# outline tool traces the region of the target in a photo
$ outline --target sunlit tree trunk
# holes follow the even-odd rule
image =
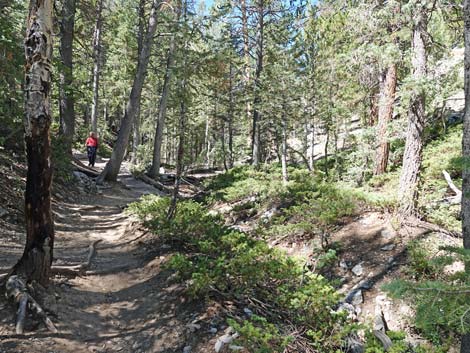
[[[60,122],[60,134],[64,140],[66,152],[72,154],[72,146],[75,129],[75,116],[74,101],[73,78],[73,42],[76,5],[75,0],[64,0],[62,7],[62,11],[60,25],[61,36],[60,41],[60,52],[61,62],[59,78],[60,78],[60,88],[59,92],[60,100],[59,106]]]
[[[93,59],[94,63],[93,70],[93,100],[91,114],[91,118],[92,130],[96,135],[97,131],[98,118],[99,100],[99,85],[101,69],[102,53],[101,49],[102,27],[102,18],[103,6],[104,0],[98,0],[96,12],[96,20],[93,39]]]
[[[116,180],[120,169],[129,140],[130,134],[138,107],[142,90],[146,75],[152,47],[157,26],[157,16],[161,2],[157,0],[154,0],[149,18],[147,32],[142,45],[142,51],[140,52],[138,64],[131,91],[126,107],[124,116],[121,121],[119,133],[110,158],[103,171],[98,178],[98,182],[101,183],[105,180],[114,181]]]
[[[53,12],[52,0],[30,0],[26,34],[24,45],[26,58],[25,69],[25,134],[28,169],[27,174],[25,197],[25,214],[27,238],[23,255],[12,271],[28,280],[35,280],[44,285],[48,283],[53,254],[54,234],[54,229],[51,208],[51,183],[52,175],[49,130],[51,122],[51,109],[50,105],[52,52],[53,48],[52,20]]]
[[[389,144],[387,136],[387,131],[389,123],[392,119],[397,81],[397,70],[396,66],[393,62],[387,69],[380,85],[380,93],[378,113],[378,119],[376,139],[377,143],[376,157],[376,161],[374,174],[379,175],[385,173],[388,164],[389,152]]]
[[[165,75],[163,85],[162,93],[159,104],[157,118],[157,124],[155,133],[153,153],[153,159],[151,168],[149,172],[149,176],[153,178],[157,177],[159,175],[159,171],[161,164],[161,151],[166,114],[168,100],[171,80],[175,49],[176,49],[176,45],[174,35],[170,41],[170,46],[168,51]]]
[[[258,166],[261,158],[261,146],[259,126],[261,115],[260,111],[261,99],[260,93],[261,87],[261,76],[263,69],[264,41],[264,10],[265,12],[264,0],[257,0],[257,10],[258,18],[256,38],[256,66],[254,83],[255,87],[253,106],[252,135],[252,166]]]
[[[416,211],[419,177],[422,160],[423,138],[423,133],[425,121],[425,93],[423,87],[417,87],[412,94],[408,115],[408,123],[402,172],[400,182],[398,199],[400,200],[399,213],[403,216],[412,216]],[[419,5],[415,12],[412,40],[412,53],[413,81],[420,84],[426,76],[426,67],[427,63],[425,42],[425,38],[427,30],[427,17],[426,10],[423,5]]]
[[[141,97],[139,97],[139,102],[137,105],[137,109],[133,127],[132,150],[132,158],[131,163],[134,164],[138,163],[137,154],[138,147],[141,143],[141,136],[140,132],[141,128],[141,105],[140,103]],[[139,22],[138,25],[138,47],[137,53],[140,53],[142,49],[143,40],[145,32],[145,8],[146,0],[140,0],[139,3],[138,10],[137,8]]]

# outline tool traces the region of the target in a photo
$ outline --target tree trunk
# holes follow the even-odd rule
[[[282,137],[281,158],[282,171],[283,183],[287,184],[288,180],[287,161],[287,120],[286,113],[287,115],[285,104],[283,105],[282,122]]]
[[[63,138],[66,152],[71,155],[72,153],[72,146],[75,129],[74,91],[72,86],[73,84],[73,45],[74,28],[76,4],[75,0],[64,0],[61,17],[60,28],[61,33],[60,48],[61,63],[60,72],[59,108],[60,120],[60,134]]]
[[[53,9],[52,0],[30,0],[26,35],[24,44],[26,60],[25,67],[25,135],[28,167],[25,196],[25,213],[27,240],[23,255],[13,269],[13,273],[22,276],[28,281],[35,280],[44,285],[48,283],[53,254],[54,230],[51,208],[51,190],[52,170],[50,160],[50,145],[49,130],[51,122],[50,97],[51,91],[51,73],[53,44],[52,23]]]
[[[400,180],[400,185],[398,198],[400,201],[399,212],[402,217],[410,216],[416,213],[416,207],[418,195],[418,188],[420,168],[421,168],[423,143],[423,133],[425,121],[425,93],[422,87],[419,87],[412,93],[408,115],[408,123],[402,172]],[[413,28],[413,40],[412,45],[413,49],[412,60],[414,82],[419,83],[426,77],[426,58],[425,37],[427,29],[427,18],[426,9],[422,5],[414,12],[416,13]]]
[[[168,100],[171,80],[172,68],[174,59],[174,55],[176,48],[175,40],[174,35],[171,39],[167,57],[166,69],[165,74],[161,97],[159,102],[157,123],[154,141],[153,159],[151,168],[149,172],[149,177],[155,178],[159,175],[159,171],[161,164],[161,151],[166,114]]]
[[[249,44],[248,21],[247,8],[246,4],[246,0],[241,0],[241,11],[242,23],[243,45],[244,67],[244,88],[246,97],[250,96],[249,95],[250,79],[250,48]],[[249,121],[250,114],[251,112],[251,108],[249,99],[246,99],[246,121]]]
[[[99,104],[99,84],[101,65],[101,42],[102,20],[103,4],[104,0],[98,0],[96,12],[96,20],[93,39],[93,58],[94,62],[93,71],[93,99],[91,117],[92,131],[97,135],[98,114]]]
[[[130,132],[134,123],[135,115],[138,110],[142,90],[145,79],[157,25],[157,16],[161,2],[157,0],[154,0],[148,24],[148,28],[139,57],[136,73],[124,116],[121,122],[120,128],[117,140],[114,146],[111,157],[102,173],[98,179],[99,184],[103,182],[103,180],[116,181],[124,156],[128,144]]]
[[[309,146],[310,151],[309,154],[309,158],[308,162],[310,171],[314,172],[314,159],[315,155],[314,155],[315,135],[315,130],[314,117],[312,116],[310,124]]]
[[[140,133],[141,123],[141,116],[140,118],[141,110],[141,106],[140,101],[142,97],[138,96],[139,102],[137,106],[133,128],[132,151],[132,158],[131,163],[135,165],[138,161],[137,155],[137,151],[138,147],[141,143],[141,137]],[[146,0],[140,0],[139,5],[137,9],[139,22],[138,25],[138,42],[137,53],[141,54],[140,53],[142,49],[144,35],[145,33],[145,8]]]
[[[258,18],[256,38],[256,59],[255,84],[253,115],[252,128],[252,165],[256,167],[258,166],[261,158],[261,153],[259,124],[261,116],[260,112],[261,98],[260,94],[261,86],[261,74],[263,70],[264,28],[264,0],[258,0],[257,5]]]
[[[396,66],[393,62],[387,69],[385,74],[385,78],[381,80],[379,105],[378,112],[378,122],[376,140],[378,145],[376,152],[376,162],[374,174],[379,175],[385,173],[388,164],[389,152],[389,144],[387,136],[387,130],[389,123],[392,119],[393,115],[393,110],[397,81],[397,70]]]
[[[181,77],[178,84],[178,91],[180,94],[180,111],[178,125],[178,133],[179,137],[177,153],[175,182],[171,201],[167,216],[168,219],[173,219],[175,215],[176,211],[179,188],[183,171],[184,143],[185,145],[186,116],[186,68],[187,42],[185,42],[183,47],[182,70]],[[184,18],[186,24],[186,8],[184,8]]]
[[[232,169],[234,164],[233,143],[233,114],[234,110],[233,87],[233,67],[232,62],[230,62],[229,77],[229,96],[228,119],[228,154],[229,152],[228,161],[228,168]]]
[[[470,0],[464,0],[463,5],[464,29],[465,48],[464,67],[465,99],[465,112],[463,120],[463,135],[462,139],[463,157],[463,170],[462,175],[463,179],[462,184],[462,225],[463,245],[465,249],[470,249],[470,163],[469,165],[470,157]],[[470,334],[466,334],[462,335],[460,353],[470,353]],[[468,275],[470,272],[470,263],[468,260],[465,264],[465,270]]]

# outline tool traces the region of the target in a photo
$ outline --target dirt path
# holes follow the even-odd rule
[[[3,298],[0,299],[0,352],[32,353],[103,352],[182,352],[188,338],[186,324],[191,321],[194,307],[181,303],[180,294],[182,288],[168,283],[168,274],[160,268],[168,257],[155,242],[152,235],[139,228],[137,221],[123,211],[127,204],[148,193],[158,193],[155,188],[134,179],[124,167],[119,182],[103,188],[100,194],[83,194],[72,201],[60,201],[55,204],[56,240],[55,256],[58,264],[78,264],[86,258],[88,245],[94,240],[101,239],[92,273],[76,278],[55,277],[52,289],[54,300],[46,305],[58,315],[53,320],[57,325],[59,334],[51,334],[42,327],[26,326],[26,336],[14,335],[14,307]],[[3,266],[12,265],[21,254],[22,248],[19,243],[1,262]],[[98,163],[96,167],[101,168],[105,163]]]

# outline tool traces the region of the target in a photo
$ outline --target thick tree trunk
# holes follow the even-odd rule
[[[60,76],[60,89],[59,93],[60,97],[59,109],[60,119],[60,134],[63,138],[65,145],[66,152],[71,155],[72,153],[72,146],[75,129],[74,91],[72,86],[73,84],[73,45],[74,28],[76,4],[75,0],[64,0],[61,17],[60,28],[61,33],[60,48],[61,64],[59,78]]]
[[[379,175],[385,173],[388,164],[389,152],[389,144],[387,136],[387,130],[389,123],[392,119],[397,81],[397,69],[395,64],[393,62],[387,69],[380,85],[380,93],[378,113],[378,121],[376,138],[377,144],[375,169],[374,174]]]
[[[400,185],[398,199],[400,200],[399,213],[405,217],[415,214],[418,195],[418,189],[419,177],[422,159],[423,139],[423,133],[425,122],[425,93],[422,87],[418,87],[412,94],[408,116],[408,123],[402,172],[400,180]],[[426,75],[426,58],[425,37],[427,29],[427,18],[426,9],[421,5],[416,9],[415,22],[413,28],[413,40],[412,44],[413,50],[412,60],[413,72],[413,78],[416,83],[422,82]]]
[[[54,229],[51,208],[51,188],[52,170],[50,160],[50,148],[49,129],[51,122],[50,96],[51,92],[52,38],[52,19],[53,11],[52,0],[30,0],[25,43],[25,54],[26,58],[25,69],[25,135],[28,167],[25,196],[25,213],[27,238],[23,256],[15,266],[12,272],[28,280],[35,280],[44,285],[48,284],[51,264],[53,255]]]
[[[142,46],[142,50],[139,56],[136,73],[124,116],[122,120],[117,140],[114,146],[111,157],[102,173],[98,179],[98,182],[101,183],[105,180],[112,181],[116,181],[124,156],[129,141],[129,137],[134,121],[136,113],[139,108],[140,98],[146,74],[157,25],[157,16],[161,2],[158,0],[154,0],[148,24],[148,29]]]
[[[97,135],[98,114],[99,104],[99,84],[101,67],[102,55],[101,50],[102,24],[102,20],[103,4],[104,0],[98,0],[96,12],[96,20],[93,39],[93,58],[94,62],[93,71],[93,100],[92,104],[91,117],[92,131]]]
[[[137,154],[138,147],[141,143],[141,135],[140,131],[141,127],[141,106],[140,102],[141,98],[139,95],[139,102],[137,105],[137,109],[134,123],[133,128],[132,151],[132,158],[131,163],[135,165],[138,161]],[[140,0],[139,5],[137,9],[139,22],[138,25],[138,42],[137,53],[141,54],[140,53],[142,49],[144,35],[145,33],[145,8],[146,0]]]
[[[261,115],[260,111],[261,99],[260,93],[261,85],[260,79],[263,70],[264,28],[264,12],[265,8],[264,4],[264,0],[257,0],[257,8],[258,18],[256,40],[256,63],[255,78],[254,82],[255,86],[254,99],[252,129],[252,165],[256,167],[258,166],[261,158],[261,146],[259,126]]]
[[[463,170],[462,175],[463,179],[462,184],[462,225],[463,245],[465,249],[470,249],[470,162],[470,78],[470,0],[464,0],[463,4],[464,30],[465,46],[464,69],[465,95],[465,112],[463,120],[464,125],[463,130],[462,144],[463,152]],[[462,335],[460,353],[470,353],[470,334]],[[470,262],[465,262],[465,270],[468,275],[470,272]]]
[[[163,134],[165,122],[167,106],[170,88],[171,80],[172,69],[174,58],[174,54],[176,49],[176,45],[174,35],[171,39],[167,57],[166,69],[162,91],[158,109],[157,123],[154,141],[153,158],[152,165],[149,174],[150,177],[155,178],[159,175],[159,171],[161,164],[161,150],[163,139]]]

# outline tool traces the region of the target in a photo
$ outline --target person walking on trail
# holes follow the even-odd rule
[[[94,167],[98,145],[98,140],[94,133],[90,131],[90,134],[86,141],[86,145],[88,158],[89,162],[88,166]]]

